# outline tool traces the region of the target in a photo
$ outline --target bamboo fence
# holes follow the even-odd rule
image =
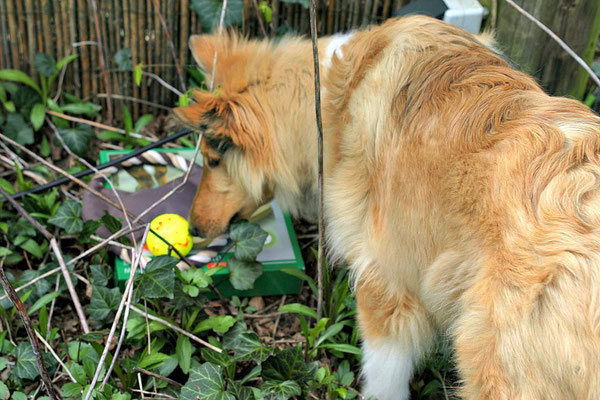
[[[109,80],[103,78],[92,0],[0,0],[0,69],[13,68],[34,74],[35,69],[33,60],[36,53],[43,52],[51,55],[58,60],[72,53],[78,53],[80,57],[66,69],[62,91],[106,106],[106,93],[112,94],[114,107],[118,112],[124,101],[135,116],[157,110],[146,104],[127,101],[128,96],[171,107],[175,104],[177,96],[155,80],[144,77],[140,87],[135,86],[131,71],[121,71],[114,60],[115,53],[124,48],[131,49],[133,67],[143,62],[144,71],[155,74],[178,89],[182,90],[174,56],[183,68],[194,65],[187,45],[188,35],[202,32],[198,15],[190,9],[190,0],[96,0],[100,34]],[[389,17],[393,11],[405,4],[409,0],[320,0],[318,9],[319,33],[324,35],[348,30],[371,23],[377,23]],[[267,0],[273,12],[271,24],[260,24],[257,7],[260,0],[244,0],[244,17],[240,30],[251,37],[274,36],[279,29],[290,28],[301,34],[309,34],[309,11],[301,5],[277,0]],[[171,48],[168,38],[172,40]]]

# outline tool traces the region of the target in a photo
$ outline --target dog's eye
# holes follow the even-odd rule
[[[219,159],[209,159],[207,163],[210,168],[214,168],[218,166],[220,161]]]

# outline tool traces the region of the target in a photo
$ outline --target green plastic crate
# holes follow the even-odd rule
[[[299,293],[301,286],[301,280],[289,274],[282,272],[282,268],[293,268],[303,272],[305,267],[291,219],[289,214],[282,212],[277,204],[272,203],[273,214],[258,222],[271,236],[271,242],[267,244],[257,258],[264,266],[264,272],[255,282],[253,289],[245,291],[235,290],[231,285],[228,278],[229,273],[226,268],[216,272],[213,276],[213,282],[219,291],[224,297],[293,294]],[[130,274],[130,265],[118,257],[115,257],[114,272],[114,279],[123,288]],[[100,160],[103,164],[114,158],[129,152],[128,150],[110,150],[100,152]],[[157,149],[161,152],[177,152],[190,160],[193,155],[193,149]],[[226,264],[227,260],[234,253],[227,253],[222,257],[221,262]],[[171,177],[177,176],[177,169],[169,166],[176,171],[170,171]],[[117,184],[117,189],[124,189]]]

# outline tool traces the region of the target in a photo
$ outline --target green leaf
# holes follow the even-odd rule
[[[227,368],[231,363],[233,361],[231,356],[225,351],[223,351],[220,353],[213,350],[209,348],[205,348],[201,350],[202,357],[205,361],[210,362],[214,364],[222,366],[223,368]]]
[[[272,17],[272,10],[268,5],[266,1],[261,1],[258,7],[259,10],[262,14],[264,18],[266,23],[271,23]]]
[[[319,338],[315,344],[315,347],[317,347],[331,337],[335,336],[335,335],[341,331],[346,324],[341,322],[332,325],[326,329],[326,330]]]
[[[320,347],[330,349],[336,351],[358,355],[361,355],[362,353],[361,349],[355,346],[348,344],[324,344]]]
[[[127,135],[132,132],[133,128],[133,120],[127,106],[123,106],[123,120],[125,127],[125,131]]]
[[[35,257],[39,259],[43,258],[44,254],[44,249],[34,240],[29,238],[24,242],[17,245],[31,254]]]
[[[91,117],[97,115],[102,108],[101,106],[93,103],[87,102],[82,102],[78,103],[73,103],[60,106],[64,113],[65,112],[73,114],[79,114],[86,115]]]
[[[259,225],[251,223],[247,221],[238,221],[231,226],[230,231],[230,236],[235,244],[235,257],[240,260],[250,261],[254,261],[256,257],[261,251],[267,238],[268,233],[262,229]]]
[[[289,380],[287,381],[279,382],[269,381],[264,383],[260,388],[265,400],[287,400],[295,396],[300,396],[302,393],[300,386],[294,381]]]
[[[51,292],[46,294],[36,301],[32,307],[28,310],[28,314],[31,315],[37,311],[41,308],[49,303],[54,299],[58,297],[61,293],[59,292]]]
[[[37,53],[34,58],[34,61],[36,66],[36,70],[43,76],[48,78],[55,74],[57,70],[56,67],[56,60],[51,56],[47,54],[43,53]]]
[[[276,355],[270,357],[262,363],[262,375],[265,380],[270,380],[283,381],[290,380],[304,382],[314,378],[317,368],[313,368],[305,361],[303,352],[301,347],[297,346],[283,350]]]
[[[16,360],[13,372],[18,378],[31,380],[36,378],[39,376],[39,372],[35,358],[32,346],[29,342],[20,342],[14,351]]]
[[[142,296],[148,298],[157,298],[166,297],[172,300],[174,289],[174,279],[175,275],[173,269],[179,261],[178,259],[170,256],[155,257],[147,264],[143,274],[136,276],[137,289]]]
[[[189,338],[183,335],[178,335],[176,346],[176,353],[178,358],[178,362],[181,369],[185,374],[188,374],[191,366],[191,359],[194,349]]]
[[[220,366],[207,362],[196,368],[193,368],[190,372],[190,376],[186,384],[181,390],[180,400],[194,400],[198,399],[205,400],[235,400],[235,397],[225,391],[225,381],[222,375],[222,370]]]
[[[7,367],[8,363],[8,359],[4,358],[5,357],[0,357],[0,371],[4,370]]]
[[[165,361],[171,358],[171,356],[163,353],[158,352],[154,352],[150,354],[143,353],[146,355],[137,363],[138,368],[151,369],[159,367]]]
[[[27,396],[25,393],[18,391],[16,391],[12,393],[11,400],[28,400]]]
[[[71,373],[77,382],[83,385],[87,383],[87,376],[84,368],[80,365],[74,362],[69,366],[68,367]]]
[[[4,69],[0,71],[0,80],[6,80],[14,82],[22,83],[32,88],[41,95],[42,92],[39,86],[26,74],[21,71],[12,69]]]
[[[81,218],[82,204],[73,200],[66,200],[61,205],[54,216],[49,219],[48,222],[64,229],[66,233],[70,235],[81,232],[83,228],[83,222]]]
[[[137,64],[134,70],[134,80],[137,86],[139,87],[141,84],[142,74],[143,64]]]
[[[33,131],[22,116],[16,113],[9,113],[6,120],[4,127],[4,134],[17,142],[22,145],[29,145],[34,143],[34,136]]]
[[[78,54],[72,54],[70,55],[65,57],[59,61],[58,62],[56,65],[57,72],[63,68],[65,66],[69,64],[77,58],[78,58]]]
[[[192,0],[190,7],[198,15],[204,32],[209,32],[218,26],[221,12],[223,5],[223,0]],[[243,0],[228,0],[225,12],[224,24],[224,28],[240,25],[243,20],[243,14],[244,4]]]
[[[110,215],[105,209],[104,214],[100,219],[100,222],[108,229],[110,233],[115,233],[121,229],[122,227],[122,222],[120,218]]]
[[[132,51],[128,48],[123,48],[116,53],[114,57],[114,61],[118,66],[121,71],[127,71],[132,69]]]
[[[296,313],[316,319],[317,317],[317,312],[311,308],[305,305],[297,303],[293,303],[291,304],[287,304],[279,308],[278,312],[285,312]]]
[[[111,269],[99,264],[94,264],[90,266],[91,278],[92,285],[104,287],[107,286],[110,279],[112,275]]]
[[[39,103],[36,103],[33,107],[30,115],[30,119],[34,128],[35,131],[38,131],[42,126],[43,125],[46,113],[46,109],[45,106]]]
[[[181,271],[181,277],[184,282],[194,286],[198,288],[205,288],[209,286],[212,282],[212,278],[202,269],[198,268],[192,268],[185,270]]]
[[[10,393],[8,388],[7,386],[4,382],[0,381],[0,400],[5,400],[9,398],[10,397]]]
[[[232,257],[227,263],[230,273],[229,278],[233,287],[238,290],[248,290],[253,288],[255,280],[262,274],[264,268],[263,265],[257,262],[252,262],[242,261]]]
[[[229,392],[238,400],[255,400],[255,396],[250,388],[230,379],[227,379],[227,387]]]
[[[40,146],[40,155],[42,155],[42,157],[47,157],[50,155],[51,151],[50,143],[49,142],[46,136],[47,135],[42,135],[42,140]]]
[[[134,132],[139,133],[140,133],[145,126],[146,126],[153,120],[154,116],[150,114],[147,114],[143,115],[137,120],[135,125]]]
[[[61,389],[63,396],[68,397],[74,397],[78,396],[82,393],[83,389],[82,385],[78,383],[69,382],[69,383],[64,384]]]
[[[110,315],[111,311],[115,311],[118,307],[121,298],[121,294],[118,288],[109,289],[105,287],[97,286],[93,286],[92,297],[89,305],[87,309],[88,314],[94,319],[98,321],[102,321]]]
[[[281,269],[281,272],[288,274],[303,280],[306,281],[309,286],[313,292],[313,294],[317,295],[318,291],[317,286],[313,278],[312,278],[297,268],[293,267],[286,267]]]
[[[232,316],[226,315],[216,316],[210,317],[200,322],[196,327],[193,332],[196,333],[212,329],[213,331],[221,333],[225,333],[236,323],[236,319]]]
[[[82,126],[78,127],[72,128],[59,128],[58,131],[60,135],[64,141],[67,147],[76,154],[81,156],[85,154],[89,147],[91,140],[94,136],[93,130]]]
[[[273,353],[273,349],[263,345],[260,341],[256,333],[247,330],[245,324],[241,323],[238,323],[226,333],[223,339],[223,345],[226,350],[235,350],[235,360],[242,361],[247,361],[251,360],[259,363],[267,359]]]

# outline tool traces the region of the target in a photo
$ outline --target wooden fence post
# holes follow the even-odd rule
[[[503,0],[497,0],[498,6],[496,33],[496,39],[502,50],[514,63],[528,73],[536,77],[542,86],[550,93],[558,95],[565,95],[580,99],[584,96],[588,79],[587,73],[556,43],[543,31]],[[589,64],[592,60],[600,31],[600,0],[518,0],[514,1],[534,16],[559,36],[579,55]],[[481,3],[491,9],[493,0],[482,0]]]

